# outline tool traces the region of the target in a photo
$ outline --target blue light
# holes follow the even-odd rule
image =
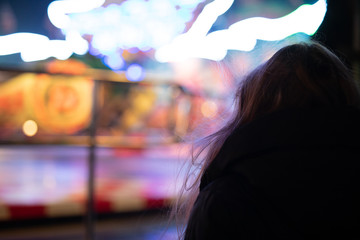
[[[128,68],[126,72],[126,76],[129,81],[139,81],[143,80],[144,76],[144,71],[142,67],[140,65],[136,64],[131,64]]]
[[[118,70],[124,67],[125,62],[123,58],[122,58],[120,54],[111,54],[113,55],[105,56],[104,59],[104,63],[113,70]]]

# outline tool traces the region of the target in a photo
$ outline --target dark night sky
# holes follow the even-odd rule
[[[49,4],[53,0],[38,0],[34,1],[26,0],[3,0],[0,2],[9,4],[14,15],[17,20],[17,25],[16,32],[30,32],[37,33],[41,34],[48,35],[45,26],[45,22],[48,21],[47,12],[47,8]]]
[[[355,9],[354,5],[356,0],[328,0],[328,9],[324,20],[314,37],[321,42],[340,55],[348,61],[351,61],[353,57],[353,50],[354,28],[354,13]]]

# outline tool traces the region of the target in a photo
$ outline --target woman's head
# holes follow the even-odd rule
[[[350,72],[337,56],[318,43],[301,43],[284,47],[277,52],[266,62],[257,68],[241,81],[235,96],[236,104],[233,116],[221,129],[200,141],[198,146],[195,146],[192,158],[193,163],[200,164],[201,168],[197,177],[188,189],[185,184],[183,190],[187,189],[191,190],[188,200],[180,210],[184,210],[185,219],[189,216],[191,207],[195,200],[202,175],[218,153],[225,141],[234,130],[240,126],[269,113],[288,108],[308,108],[319,107],[336,108],[346,105],[360,106],[360,94]],[[206,152],[205,156],[200,158],[200,153]]]
[[[285,108],[296,107],[306,108],[319,106],[336,107],[343,105],[359,105],[360,101],[360,97],[350,72],[337,56],[321,45],[316,43],[301,43],[284,47],[274,54],[268,61],[251,72],[241,83],[236,94],[237,110],[235,118],[238,125],[249,122],[256,118],[271,112]]]

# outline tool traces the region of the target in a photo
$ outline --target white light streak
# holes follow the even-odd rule
[[[82,55],[88,52],[88,42],[75,30],[71,26],[71,20],[67,14],[74,13],[86,12],[99,7],[104,3],[104,0],[58,0],[50,3],[48,7],[48,16],[53,25],[63,30],[66,36],[65,40],[49,40],[49,38],[43,35],[23,32],[0,36],[0,55],[6,55],[20,53],[22,60],[28,62],[43,60],[52,57],[54,57],[60,60],[66,60],[74,53]]]
[[[205,36],[215,22],[218,17],[219,16],[223,14],[230,8],[234,1],[235,0],[216,0],[212,2],[205,6],[203,10],[196,20],[191,28],[186,34],[200,36]]]
[[[88,42],[84,39],[81,36],[77,31],[69,31],[66,35],[66,42],[68,42],[73,52],[79,55],[83,55],[87,53],[89,47],[88,46]]]
[[[49,40],[48,37],[39,34],[27,33],[15,33],[7,35],[3,36],[0,36],[0,55],[7,55],[16,53],[20,53],[22,59],[26,62],[37,61],[46,59],[50,57],[54,57],[61,60],[66,59],[70,57],[72,53],[69,45],[66,41],[60,40]]]
[[[68,15],[72,13],[78,13],[87,12],[102,6],[105,0],[57,0],[59,1],[54,1],[49,4],[48,9],[48,16],[53,25],[61,29],[69,29],[71,24],[71,20]]]
[[[234,0],[215,0],[206,6],[188,32],[177,37],[169,44],[158,49],[155,56],[157,60],[161,62],[180,61],[189,58],[202,58],[219,61],[223,59],[226,55],[228,50],[251,51],[255,46],[258,40],[263,40],[270,41],[281,40],[296,33],[301,32],[310,35],[314,34],[324,19],[327,8],[326,0],[320,0],[312,5],[304,4],[291,13],[281,18],[273,19],[258,17],[246,19],[233,24],[227,29],[212,32],[208,34],[209,29],[219,16],[228,10]]]
[[[188,32],[183,34],[179,35],[185,28],[185,23],[191,19],[193,9],[203,0],[153,0],[149,1],[141,0],[124,1],[120,4],[111,4],[106,7],[101,7],[106,0],[58,0],[50,3],[48,10],[48,16],[53,25],[61,29],[65,36],[65,40],[51,40],[47,37],[39,34],[27,33],[17,33],[4,36],[0,36],[0,55],[19,53],[25,62],[42,60],[52,57],[63,60],[67,59],[74,53],[82,55],[88,52],[90,43],[82,36],[87,35],[92,37],[92,51],[110,57],[106,60],[118,69],[121,64],[114,64],[113,54],[122,49],[130,49],[136,47],[140,49],[157,49],[155,57],[160,62],[176,61],[191,58],[202,58],[214,60],[221,60],[226,56],[228,50],[250,51],[256,46],[257,40],[264,40],[269,41],[280,40],[298,32],[302,32],[310,35],[314,34],[322,22],[326,12],[326,0],[320,0],[312,5],[303,5],[291,13],[281,18],[271,19],[258,17],[246,19],[233,24],[227,29],[220,30],[208,33],[219,16],[228,11],[235,0],[215,0],[206,5]]]

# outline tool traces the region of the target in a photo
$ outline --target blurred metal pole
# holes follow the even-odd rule
[[[89,129],[89,142],[88,169],[87,194],[86,217],[86,231],[85,240],[95,240],[95,217],[96,213],[95,204],[95,179],[96,157],[96,133],[97,111],[98,111],[97,104],[98,97],[97,95],[98,81],[94,80],[93,97],[93,105],[92,110],[91,123]]]

